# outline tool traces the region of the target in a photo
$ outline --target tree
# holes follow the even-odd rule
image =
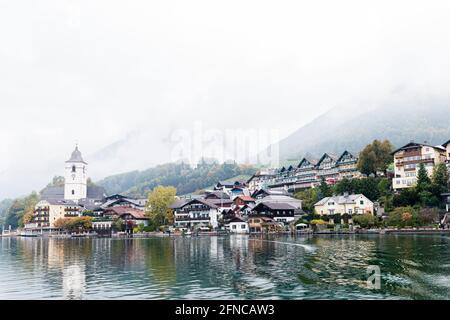
[[[420,163],[417,175],[417,184],[418,192],[425,191],[429,189],[431,182],[426,169],[424,163]]]
[[[442,193],[448,192],[449,188],[449,173],[445,163],[440,163],[434,167],[431,182],[431,189],[434,195],[438,197],[440,197]]]
[[[394,195],[393,199],[393,203],[394,207],[400,207],[413,206],[420,202],[419,192],[418,194],[417,188],[407,188],[403,190],[398,194]]]
[[[377,175],[378,172],[385,172],[389,164],[393,162],[393,158],[392,154],[393,150],[393,147],[389,140],[380,141],[375,139],[371,144],[368,145],[360,152],[357,166],[359,171],[364,174],[368,175],[373,174]]]
[[[125,224],[124,220],[119,217],[114,217],[112,223],[112,228],[116,231],[123,231],[125,226]]]
[[[409,206],[407,207],[399,207],[390,212],[386,220],[385,221],[386,225],[390,226],[399,227],[413,226],[418,225],[418,216],[417,212],[413,207]]]
[[[377,218],[373,215],[369,213],[366,214],[358,215],[353,216],[353,221],[356,225],[357,224],[363,228],[369,228],[377,225]]]
[[[91,217],[86,217],[82,216],[82,217],[60,218],[55,221],[54,226],[61,229],[72,232],[81,231],[87,231],[91,229],[92,229],[92,224],[93,218]]]
[[[325,177],[321,177],[321,181],[319,187],[319,198],[329,197],[332,196],[332,189],[327,183],[324,178]]]
[[[309,213],[313,213],[314,211],[314,206],[319,200],[318,193],[319,193],[318,189],[314,188],[310,188],[303,191],[298,192],[293,195],[297,199],[302,200],[302,209]]]
[[[172,187],[167,187],[159,186],[155,188],[149,193],[148,197],[148,201],[146,209],[146,213],[153,223],[158,226],[161,226],[173,223],[173,210],[169,207],[175,200],[176,192],[176,188]]]
[[[349,180],[348,178],[344,178],[335,185],[334,188],[336,194],[342,194],[347,193],[351,194],[355,193],[355,187],[354,189],[355,183],[354,185],[353,180]]]
[[[19,198],[14,200],[9,208],[8,207],[6,218],[4,223],[7,228],[10,224],[13,229],[16,229],[17,227],[21,227],[25,224],[23,219],[26,214],[27,216],[27,222],[29,219],[33,212],[35,207],[39,200],[39,196],[36,192],[32,192],[29,196],[23,198]]]

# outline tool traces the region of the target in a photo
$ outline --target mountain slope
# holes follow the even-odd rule
[[[394,145],[398,147],[412,141],[425,142],[437,145],[450,139],[450,99],[416,98],[405,99],[393,99],[381,102],[376,106],[364,111],[358,108],[348,108],[336,107],[307,125],[301,128],[285,139],[281,141],[279,147],[281,160],[290,159],[297,159],[309,152],[318,158],[323,152],[340,153],[346,150],[358,152],[366,145],[375,139],[389,139]]]
[[[215,184],[219,181],[242,175],[251,175],[255,173],[256,169],[249,166],[243,166],[232,163],[221,164],[213,163],[205,163],[199,164],[195,169],[184,163],[169,163],[161,165],[142,171],[134,171],[127,173],[111,176],[97,182],[96,185],[102,186],[106,189],[108,194],[121,193],[136,197],[147,197],[149,191],[159,185],[176,187],[178,195],[188,194]]]

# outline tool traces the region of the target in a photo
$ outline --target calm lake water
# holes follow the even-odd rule
[[[380,299],[450,299],[450,237],[446,236],[377,235],[365,236],[348,235],[299,238],[277,236],[267,238],[241,236],[219,237],[129,239],[78,239],[0,238],[0,299]],[[367,269],[368,265],[379,265],[381,272],[381,290],[372,290],[367,288]]]

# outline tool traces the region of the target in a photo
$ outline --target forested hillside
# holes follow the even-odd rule
[[[159,185],[176,187],[178,195],[188,194],[215,184],[220,180],[224,180],[241,175],[251,175],[255,173],[256,168],[248,166],[239,165],[235,163],[217,164],[219,163],[208,163],[204,162],[193,168],[187,164],[181,163],[170,163],[161,165],[142,171],[133,171],[108,177],[100,181],[96,182],[96,184],[104,187],[108,194],[121,193],[136,197],[147,197],[149,191]]]

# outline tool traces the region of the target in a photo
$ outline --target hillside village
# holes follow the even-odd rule
[[[390,151],[390,163],[380,167],[374,166],[369,170],[365,162],[358,158],[375,154],[362,151],[359,155],[344,150],[339,156],[327,153],[318,159],[302,158],[296,166],[260,170],[247,180],[229,181],[220,181],[211,189],[186,196],[177,195],[175,188],[162,186],[154,189],[147,198],[135,198],[120,194],[108,195],[103,187],[89,183],[87,171],[88,166],[77,146],[65,164],[64,184],[46,187],[41,193],[31,215],[26,218],[21,234],[27,236],[60,233],[76,236],[91,234],[106,236],[117,234],[128,235],[159,231],[175,234],[206,233],[322,232],[337,231],[353,232],[355,227],[365,228],[384,227],[448,227],[447,213],[450,209],[449,177],[450,163],[450,140],[438,146],[422,143],[411,142],[398,149]],[[368,145],[369,150],[375,145]]]

